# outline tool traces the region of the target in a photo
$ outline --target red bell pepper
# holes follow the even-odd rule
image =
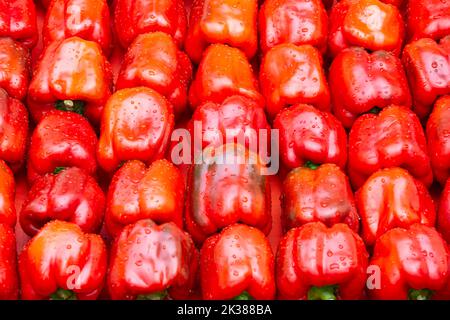
[[[432,298],[435,292],[445,289],[449,278],[449,260],[448,246],[437,231],[433,228],[419,224],[415,224],[407,229],[400,228],[392,229],[379,238],[376,243],[370,265],[378,268],[379,278],[379,286],[367,291],[372,299],[389,300],[424,300]]]
[[[124,227],[137,221],[143,219],[151,219],[157,223],[174,222],[179,228],[183,228],[184,191],[185,191],[184,179],[180,171],[173,164],[163,158],[154,162],[147,168],[145,164],[136,160],[127,162],[115,173],[110,184],[107,199],[107,206],[105,222],[109,234],[117,236]]]
[[[103,108],[111,93],[112,75],[110,66],[97,43],[84,40],[78,37],[74,37],[54,42],[46,48],[36,69],[28,91],[28,105],[30,113],[36,122],[40,121],[48,112],[54,109],[68,110],[83,113],[94,123],[99,123]]]
[[[0,223],[0,300],[14,300],[18,299],[18,281],[16,257],[16,240],[14,232],[12,228],[5,224]]]
[[[3,160],[0,160],[0,218],[0,224],[5,224],[11,227],[15,227],[17,218],[16,219],[15,198],[15,183],[14,176],[12,172]]]
[[[209,146],[213,146],[217,147],[225,143],[242,140],[246,147],[255,153],[265,151],[260,149],[261,142],[259,140],[262,130],[266,130],[267,134],[267,141],[270,142],[270,127],[267,121],[264,109],[251,99],[241,96],[236,95],[225,98],[222,103],[206,102],[196,108],[187,126],[191,138],[197,138],[196,126],[201,125],[201,140],[197,147],[194,141],[190,141],[194,148],[194,155]],[[266,152],[270,148],[267,146]]]
[[[440,95],[450,94],[450,36],[441,40],[439,45],[433,40],[428,38],[419,40],[411,43],[405,47],[403,54],[403,60],[408,77],[414,101],[413,110],[422,118],[428,116],[432,109],[434,103]]]
[[[118,77],[116,84],[116,89],[130,88],[141,86],[146,86],[155,90],[166,97],[173,105],[175,114],[179,116],[186,110],[187,102],[187,90],[192,77],[192,66],[190,61],[186,54],[179,50],[174,40],[167,34],[160,32],[139,35],[129,48],[124,58]]]
[[[450,175],[450,96],[444,96],[437,101],[427,123],[426,130],[428,141],[428,151],[436,180],[440,182],[444,186]]]
[[[430,38],[438,40],[450,34],[450,2],[439,0],[415,0],[413,1],[408,1],[407,11],[407,27],[409,39],[413,41],[423,38]]]
[[[4,90],[0,88],[0,121],[1,125],[0,130],[0,158],[8,163],[15,172],[23,165],[28,138],[28,113],[24,105],[20,101],[8,96],[8,94]]]
[[[131,160],[140,160],[148,164],[163,157],[169,142],[171,133],[174,125],[174,117],[171,104],[165,98],[155,91],[149,88],[143,87],[136,87],[138,88],[123,89],[116,92],[107,102],[103,115],[101,127],[101,132],[97,154],[97,159],[100,166],[105,170],[109,172],[116,170],[119,165],[124,161]]]
[[[258,229],[241,224],[234,224],[225,228],[218,234],[212,236],[206,240],[201,250],[200,265],[200,273],[202,292],[203,298],[209,300],[222,300],[226,299],[245,300],[253,299],[262,300],[274,299],[275,295],[274,259],[271,247],[269,242],[262,232]]]
[[[412,176],[424,183],[426,187],[431,185],[433,178],[430,162],[427,151],[427,146],[424,132],[419,120],[415,114],[407,108],[396,106],[391,106],[384,109],[378,114],[366,114],[360,117],[354,124],[349,135],[349,154],[353,155],[349,157],[348,170],[349,176],[353,186],[357,189],[364,183],[371,174],[383,168],[394,167],[401,167],[408,170]]]
[[[362,298],[366,282],[366,271],[368,264],[368,254],[361,238],[345,224],[338,223],[329,228],[320,222],[312,222],[297,228],[292,229],[284,236],[279,245],[276,262],[276,274],[278,293],[278,298],[293,300],[334,300],[338,299],[351,300]]]
[[[97,136],[87,120],[82,116],[73,112],[56,110],[48,114],[35,128],[31,138],[28,160],[28,178],[31,183],[39,177],[52,172],[62,167],[69,167],[74,166],[85,170],[88,174],[92,175],[96,172],[97,164],[95,155],[97,146]]]
[[[442,192],[441,197],[439,204],[439,208],[437,218],[437,226],[438,230],[442,235],[443,238],[448,242],[450,242],[450,179],[448,179]]]
[[[329,79],[332,97],[333,112],[346,128],[350,128],[358,116],[369,111],[374,108],[383,108],[392,104],[402,105],[409,108],[411,105],[411,97],[406,76],[401,61],[393,55],[384,51],[377,51],[371,54],[360,48],[355,48],[344,49],[335,59],[332,64],[330,70]]]
[[[264,105],[264,99],[258,91],[258,84],[252,69],[243,52],[235,48],[220,44],[213,44],[207,48],[204,53],[196,74],[189,91],[189,103],[194,110],[198,105],[208,101],[217,103],[221,103],[228,97],[232,95],[242,95],[252,99],[262,106]]]
[[[29,241],[20,255],[19,264],[22,292],[22,299],[29,300],[96,300],[103,287],[107,269],[107,253],[105,244],[99,235],[83,233],[78,225],[68,222],[55,220],[45,225],[34,238]]]
[[[88,0],[54,0],[49,5],[45,19],[43,29],[43,37],[45,46],[47,46],[52,42],[75,36],[98,43],[108,56],[112,48],[112,38],[109,8],[106,0],[98,0],[94,1]]]
[[[36,44],[38,40],[38,34],[36,12],[36,8],[33,0],[5,0],[0,2],[0,37],[9,37],[21,43],[28,48],[33,48]]]
[[[380,170],[371,175],[361,188],[356,192],[356,200],[358,211],[361,217],[362,231],[361,235],[367,246],[372,246],[378,238],[389,230],[397,227],[406,228],[415,223],[420,223],[432,227],[434,226],[436,219],[436,212],[433,200],[423,183],[415,179],[405,169],[393,167]]]
[[[190,297],[194,292],[197,278],[196,274],[198,267],[198,252],[189,235],[172,223],[168,223],[158,226],[150,219],[144,219],[125,227],[115,241],[111,252],[110,267],[108,278],[108,285],[109,293],[112,299],[131,300],[162,300],[169,297],[173,299]]]
[[[333,6],[330,15],[330,22],[329,45],[331,55],[335,56],[341,51],[346,48],[354,46],[361,47],[372,51],[383,50],[392,52],[396,55],[400,54],[404,37],[404,24],[399,10],[393,5],[384,3],[378,0],[344,0]]]
[[[281,199],[282,209],[282,219],[284,230],[286,231],[292,228],[299,227],[309,222],[321,222],[330,227],[335,224],[340,223],[346,223],[353,231],[358,232],[359,228],[359,217],[356,208],[353,193],[346,175],[339,167],[333,164],[324,164],[319,166],[303,167],[296,168],[289,173],[283,182]]]
[[[328,20],[327,13],[321,0],[267,0],[262,5],[260,9],[259,16],[260,46],[262,51],[266,52],[274,46],[285,43],[291,43],[297,45],[309,44],[317,48],[320,52],[324,53],[327,48]]]
[[[23,100],[27,92],[29,81],[30,55],[28,50],[20,44],[14,41],[10,38],[0,38],[0,87],[7,91],[10,96],[19,100]]]
[[[219,43],[226,44],[241,49],[250,60],[255,54],[258,46],[257,27],[258,1],[254,0],[241,1],[237,0],[194,0],[191,9],[189,21],[189,26],[186,38],[185,45],[186,51],[192,60],[196,63],[200,62],[204,50],[212,43]]]
[[[210,147],[204,150],[204,155],[211,155],[210,162],[205,159],[200,163],[192,165],[188,174],[186,207],[185,212],[185,221],[187,230],[197,243],[201,243],[209,236],[215,233],[222,228],[237,222],[241,222],[257,228],[268,234],[271,228],[271,197],[268,177],[264,175],[264,168],[257,155],[250,151],[240,144],[227,144],[216,148]]]
[[[182,47],[184,42],[187,26],[187,22],[186,11],[184,5],[184,1],[180,0],[116,0],[114,4],[114,22],[116,34],[121,45],[126,48],[131,44],[138,35],[150,32],[160,31],[171,35],[179,46]]]
[[[81,169],[74,167],[61,169],[58,173],[49,173],[35,181],[28,193],[27,198],[21,209],[20,216],[20,222],[22,229],[30,236],[34,236],[49,220],[59,220],[71,222],[77,224],[83,232],[90,233],[99,233],[102,223],[105,205],[105,197],[102,190],[94,179]]]
[[[277,116],[274,121],[273,128],[279,130],[280,143],[279,144],[281,160],[285,167],[293,169],[308,164],[316,165],[326,163],[334,163],[343,169],[347,161],[347,135],[341,123],[330,113],[321,111],[311,106],[302,104],[299,104],[282,110]]]
[[[279,111],[285,107],[298,103],[305,103],[313,105],[319,109],[325,111],[330,111],[330,94],[325,74],[322,67],[322,59],[318,50],[309,45],[297,46],[293,44],[282,44],[274,47],[266,53],[261,63],[259,78],[262,92],[266,100],[266,109],[269,116],[273,119]]]

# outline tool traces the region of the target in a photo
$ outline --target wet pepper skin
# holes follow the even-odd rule
[[[261,143],[259,134],[266,130],[268,143],[270,143],[270,127],[267,121],[264,109],[251,99],[241,96],[236,95],[226,98],[222,103],[206,102],[198,107],[194,112],[187,126],[191,137],[201,134],[202,136],[201,142],[195,145],[195,141],[191,141],[194,145],[194,155],[209,146],[213,146],[217,147],[227,142],[227,139],[232,139],[237,141],[244,139],[245,146],[255,153],[260,152],[265,150],[258,149]],[[202,132],[198,132],[199,125],[201,125]],[[264,146],[267,151],[269,146]]]
[[[332,64],[330,70],[329,79],[332,97],[333,112],[346,128],[350,128],[358,116],[369,111],[374,107],[383,108],[389,105],[394,104],[411,107],[411,97],[406,76],[401,61],[393,55],[384,51],[377,51],[369,55],[364,49],[355,47],[343,50],[335,59]]]
[[[293,44],[282,44],[274,47],[266,53],[261,63],[259,78],[262,92],[266,100],[266,109],[268,114],[272,119],[283,108],[296,103],[305,103],[313,105],[319,109],[325,111],[330,111],[330,94],[325,74],[322,67],[322,58],[318,50],[309,45],[297,46]]]
[[[252,0],[243,1],[235,0],[194,0],[191,10],[189,22],[189,26],[186,38],[185,47],[186,51],[194,63],[199,63],[203,52],[210,44],[215,43],[227,44],[233,47],[241,49],[250,60],[255,54],[258,46],[257,33],[258,0]]]
[[[10,38],[2,37],[0,40],[0,87],[7,91],[10,96],[19,100],[23,100],[27,92],[30,76],[29,72],[30,66],[30,55],[28,50],[22,45],[14,41]]]
[[[183,177],[180,170],[167,160],[163,159],[154,162],[147,168],[143,162],[135,160],[127,162],[115,173],[110,184],[107,199],[107,208],[105,220],[105,224],[110,235],[116,236],[127,225],[142,219],[151,219],[157,223],[174,222],[179,228],[183,229],[183,210],[185,186]]]
[[[395,167],[380,170],[373,174],[368,179],[356,194],[356,199],[358,211],[361,217],[362,231],[361,235],[366,245],[372,246],[378,238],[389,230],[397,227],[406,228],[415,223],[420,223],[432,227],[434,226],[436,219],[436,210],[432,199],[423,183],[413,177],[404,169]]]
[[[171,36],[161,32],[156,32],[139,35],[129,48],[124,58],[116,84],[116,89],[129,88],[141,86],[146,86],[155,90],[166,97],[173,105],[175,114],[179,116],[185,112],[187,105],[187,92],[192,76],[192,66],[190,61],[186,54],[179,49]]]
[[[97,147],[97,136],[87,120],[82,116],[73,112],[56,110],[48,114],[35,128],[31,138],[28,160],[28,179],[31,183],[40,176],[53,172],[58,167],[69,167],[74,166],[85,170],[88,174],[92,175],[96,172],[97,164],[95,155]]]
[[[103,287],[107,269],[107,253],[105,244],[99,235],[83,233],[77,225],[69,222],[55,220],[45,225],[35,237],[31,239],[20,254],[19,263],[19,268],[22,290],[22,300],[43,300],[47,299],[56,300],[96,300]]]
[[[33,48],[36,44],[38,40],[38,35],[36,13],[36,8],[33,0],[6,0],[0,2],[0,37],[9,37],[21,43],[28,48]]]
[[[9,96],[4,90],[0,88],[0,154],[0,158],[8,163],[14,171],[20,169],[24,161],[27,143],[28,133],[28,113],[24,105],[19,101]]]
[[[338,299],[351,300],[362,298],[366,282],[366,271],[368,264],[368,254],[361,238],[345,224],[339,223],[329,228],[320,222],[312,222],[297,228],[291,229],[284,237],[279,244],[276,262],[276,274],[278,294],[278,299],[297,300],[334,300]]]
[[[187,230],[192,236],[196,243],[201,243],[209,236],[215,233],[222,228],[237,222],[241,222],[257,228],[268,234],[271,228],[271,202],[270,185],[267,176],[263,175],[265,169],[256,155],[240,144],[227,144],[216,148],[211,147],[204,150],[204,155],[209,154],[212,163],[203,162],[191,166],[188,174],[187,197],[185,212],[185,221]]]
[[[192,295],[196,282],[196,275],[198,267],[198,252],[190,236],[172,223],[167,223],[157,226],[151,219],[144,219],[125,227],[115,241],[111,251],[110,268],[108,279],[108,290],[112,300],[161,300],[169,297],[173,299],[186,299]]]
[[[433,40],[428,38],[422,39],[411,43],[405,47],[403,55],[403,62],[406,70],[414,101],[413,110],[418,114],[420,118],[425,118],[432,110],[433,104],[440,95],[450,94],[450,36],[441,40],[439,44]]]
[[[407,12],[407,27],[409,39],[412,41],[422,38],[430,38],[438,40],[450,34],[450,2],[441,0],[415,0],[413,1],[408,1]]]
[[[309,105],[299,104],[282,110],[277,116],[274,121],[273,128],[279,130],[280,144],[280,158],[282,163],[285,167],[293,169],[302,166],[307,162],[311,162],[315,164],[333,163],[344,169],[347,161],[347,135],[341,123],[330,113],[321,111]]]
[[[275,299],[274,257],[268,240],[260,230],[243,224],[234,224],[225,228],[218,234],[212,236],[206,240],[201,250],[200,267],[200,274],[203,299],[210,300],[222,300],[229,299],[246,300],[250,299],[263,300]]]
[[[110,15],[108,5],[106,0],[98,0],[94,1],[88,0],[56,0],[51,2],[47,10],[46,17],[44,22],[43,33],[44,43],[47,47],[51,42],[75,36],[98,43],[107,56],[112,48],[112,39]]]
[[[100,166],[107,172],[114,172],[123,161],[132,160],[140,160],[148,164],[163,157],[169,142],[171,133],[174,125],[174,117],[171,104],[161,95],[152,89],[144,87],[136,87],[138,88],[123,89],[116,92],[107,102],[103,115],[101,126],[101,131],[97,155],[97,159]]]
[[[232,95],[241,95],[253,99],[262,106],[264,105],[264,100],[258,90],[258,84],[253,72],[252,68],[243,52],[238,49],[221,44],[213,44],[206,49],[204,53],[196,74],[189,91],[189,101],[192,108],[194,109],[200,104],[208,101],[220,103],[228,97]]]
[[[260,47],[263,52],[266,52],[274,46],[285,43],[291,43],[297,45],[309,44],[315,47],[323,54],[326,50],[327,46],[328,18],[322,0],[266,0],[260,8],[259,17]]]
[[[55,42],[48,46],[43,53],[34,73],[28,92],[28,105],[30,113],[36,122],[40,121],[48,112],[56,108],[71,110],[82,113],[95,124],[99,123],[104,105],[111,94],[112,76],[110,66],[100,47],[97,43],[84,40],[78,37],[73,37]],[[84,106],[78,109],[59,105],[66,100],[81,102]]]
[[[401,167],[408,170],[415,178],[423,182],[427,188],[431,185],[433,178],[430,162],[427,151],[427,146],[424,132],[417,116],[411,111],[403,107],[391,106],[382,110],[378,115],[374,114],[367,114],[362,116],[356,121],[351,130],[349,136],[349,154],[353,155],[349,158],[348,171],[351,182],[356,189],[360,187],[372,173],[382,168],[395,167]]]
[[[16,257],[16,240],[14,232],[12,228],[5,224],[0,223],[0,300],[17,300],[19,290]]]
[[[321,222],[330,227],[335,224],[340,223],[346,223],[353,231],[358,232],[359,228],[359,217],[356,208],[353,193],[348,179],[344,172],[337,166],[333,164],[323,164],[316,168],[300,167],[293,170],[288,174],[283,183],[282,188],[281,202],[282,206],[282,219],[284,230],[286,231],[292,228],[299,227],[309,222]]]
[[[426,132],[428,140],[428,149],[435,178],[441,185],[445,185],[446,182],[450,175],[450,96],[444,96],[437,101],[428,120],[426,128]]]
[[[443,238],[448,242],[450,242],[450,179],[448,179],[442,192],[441,197],[439,204],[439,209],[438,213],[437,226],[438,231],[441,233]]]
[[[383,50],[392,52],[396,55],[400,55],[404,36],[404,24],[400,12],[394,5],[382,3],[386,1],[372,0],[342,0],[331,9],[330,16],[329,48],[332,56],[336,56],[341,51],[346,48],[354,46],[364,48],[372,51]]]
[[[180,48],[183,46],[187,27],[187,18],[183,0],[116,0],[114,6],[114,21],[115,29],[119,42],[124,48],[128,48],[137,36],[144,33],[160,31],[168,34],[172,36]]]
[[[438,232],[433,228],[419,224],[414,224],[409,229],[397,228],[389,231],[377,240],[372,258],[369,264],[380,268],[380,279],[379,284],[382,286],[378,289],[367,290],[372,299],[387,300],[421,300],[433,298],[433,293],[445,289],[448,281],[449,275],[448,249],[447,245]]]
[[[15,227],[16,223],[15,195],[15,183],[14,176],[12,172],[3,160],[0,160],[0,182],[1,180],[0,189],[0,224],[5,224],[11,227]]]
[[[71,222],[77,224],[85,233],[99,233],[102,223],[105,206],[105,197],[102,190],[94,179],[81,169],[74,167],[64,169],[58,173],[49,173],[44,176],[37,179],[29,191],[25,202],[20,213],[20,222],[22,229],[30,236],[34,236],[49,220],[58,220]]]

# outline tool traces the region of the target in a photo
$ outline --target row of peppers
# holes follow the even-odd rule
[[[37,125],[32,134],[27,157],[28,180],[33,184],[18,219],[24,231],[33,238],[22,252],[19,261],[22,298],[96,299],[106,277],[109,295],[115,299],[194,298],[199,282],[204,299],[270,299],[276,297],[295,299],[355,299],[365,297],[368,264],[380,267],[380,287],[366,292],[371,298],[446,298],[449,293],[449,267],[447,243],[434,229],[437,211],[427,189],[434,177],[444,186],[449,174],[448,135],[450,94],[448,30],[449,5],[441,1],[410,1],[408,5],[408,45],[403,49],[403,22],[400,8],[377,0],[341,1],[331,7],[329,22],[322,1],[266,1],[258,11],[262,56],[258,84],[248,59],[257,53],[257,1],[237,2],[194,1],[188,30],[182,1],[163,1],[157,10],[146,1],[117,0],[113,4],[115,32],[122,46],[128,47],[112,94],[112,73],[107,57],[112,47],[107,1],[51,0],[44,23],[45,48],[28,86],[29,48],[34,45],[36,32],[13,33],[17,20],[32,29],[33,1],[4,1],[10,10],[0,46],[5,70],[0,81],[5,133],[1,146],[2,198],[0,260],[5,276],[0,283],[5,298],[18,296],[12,227],[17,223],[14,207],[14,178],[8,166],[17,171],[25,159],[28,129],[28,114],[20,100],[26,98],[28,110]],[[276,262],[266,236],[271,228],[270,187],[261,163],[236,165],[195,164],[190,167],[186,183],[180,170],[163,158],[168,150],[175,119],[182,119],[189,101],[194,113],[186,128],[193,134],[195,121],[201,121],[205,129],[200,149],[212,144],[213,152],[219,158],[225,129],[270,129],[264,111],[273,119],[273,127],[280,130],[280,157],[284,168],[290,170],[282,186],[283,224],[286,234],[279,246]],[[437,219],[440,233],[450,241],[450,186],[447,182]],[[103,212],[107,232],[115,238],[107,271],[106,244],[97,233],[103,224]],[[106,198],[94,177],[100,175],[97,165],[112,178]],[[234,157],[247,158],[259,151],[236,144]],[[323,68],[323,53],[334,57],[329,74],[329,88]],[[200,64],[188,91],[193,72],[190,60]],[[425,121],[431,111],[426,128],[428,144],[420,120]],[[224,13],[229,7],[238,8],[236,16]],[[284,30],[286,12],[294,17]],[[242,24],[235,31],[230,21],[238,19]],[[90,24],[66,17],[79,15]],[[100,125],[100,139],[91,125]],[[354,197],[345,169],[356,192]],[[299,19],[308,27],[298,28]],[[366,246],[373,252],[370,262]],[[423,14],[436,9],[435,15]]]

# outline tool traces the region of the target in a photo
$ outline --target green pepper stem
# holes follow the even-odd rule
[[[253,300],[252,296],[246,291],[243,291],[241,294],[233,298],[233,300]]]
[[[66,169],[66,167],[56,167],[53,172],[53,174],[57,174]]]
[[[77,300],[76,294],[72,291],[59,288],[58,287],[57,291],[50,295],[50,299],[53,300]]]
[[[308,160],[304,165],[304,167],[306,167],[310,169],[315,170],[318,168],[319,168],[320,165],[316,164],[311,161]]]
[[[381,111],[382,109],[378,107],[374,107],[368,111],[369,114],[373,114],[378,115]]]
[[[316,286],[311,287],[308,292],[307,295],[308,300],[337,300],[336,294],[337,286],[333,285],[329,285],[329,286],[316,287]]]
[[[76,100],[60,100],[55,103],[56,109],[64,111],[71,111],[79,114],[82,115],[84,114],[85,103],[84,101]]]
[[[430,300],[432,296],[435,293],[431,290],[427,289],[420,289],[418,290],[414,289],[410,289],[408,295],[409,300]]]
[[[167,290],[162,291],[146,294],[141,294],[136,297],[136,300],[163,300],[168,297],[168,293]]]

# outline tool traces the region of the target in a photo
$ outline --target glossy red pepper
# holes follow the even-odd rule
[[[27,198],[21,209],[20,216],[20,222],[22,229],[30,236],[34,236],[48,221],[55,220],[67,221],[77,224],[85,233],[99,233],[102,223],[105,206],[105,197],[102,190],[94,179],[81,169],[74,167],[69,168],[62,168],[58,173],[49,173],[44,176],[37,179],[28,192]]]
[[[200,267],[200,275],[203,298],[209,300],[222,300],[226,299],[245,300],[253,299],[262,300],[274,299],[275,295],[274,259],[271,247],[269,242],[262,232],[258,229],[241,224],[234,224],[225,228],[218,234],[212,236],[206,240],[201,250]]]
[[[255,55],[258,46],[257,33],[258,0],[252,0],[243,1],[235,0],[194,0],[192,6],[190,14],[188,30],[185,45],[186,51],[192,60],[196,63],[200,61],[204,50],[212,43],[219,43],[226,44],[241,49],[250,60]]]
[[[442,39],[438,45],[434,40],[427,38],[413,42],[406,46],[403,53],[403,62],[406,70],[414,101],[413,106],[413,110],[422,118],[428,116],[432,109],[434,103],[440,95],[450,94],[450,36]]]
[[[0,160],[0,218],[0,224],[5,224],[13,228],[16,224],[15,194],[15,183],[14,176],[12,172],[3,160]]]
[[[258,90],[258,84],[252,69],[243,52],[235,48],[220,44],[213,44],[207,48],[204,53],[196,74],[189,91],[189,103],[194,110],[198,105],[208,101],[219,103],[223,102],[226,98],[232,95],[241,95],[253,99],[262,106],[264,105],[264,100]]]
[[[394,5],[382,3],[386,1],[372,0],[344,0],[333,6],[330,15],[329,49],[332,56],[336,56],[341,51],[346,48],[354,46],[361,47],[372,51],[383,50],[392,52],[396,55],[400,54],[404,37],[404,24],[400,12]]]
[[[131,44],[138,35],[150,32],[160,31],[171,35],[179,46],[182,47],[184,42],[187,26],[187,21],[186,12],[183,0],[116,0],[114,6],[114,22],[116,34],[121,45],[126,48]]]
[[[266,100],[266,108],[268,115],[272,118],[285,107],[298,103],[305,103],[313,105],[319,109],[325,111],[330,111],[330,94],[325,74],[322,65],[322,59],[318,50],[309,45],[297,46],[293,44],[282,44],[274,47],[266,53],[261,63],[259,78],[262,92]]]
[[[28,113],[24,105],[20,101],[8,96],[8,94],[4,90],[0,88],[0,158],[8,163],[14,171],[20,169],[24,161],[28,138]]]
[[[17,300],[19,290],[17,269],[16,256],[16,240],[14,232],[12,228],[5,224],[0,223],[0,300]]]
[[[378,238],[389,230],[397,227],[406,228],[415,223],[420,223],[432,227],[434,226],[436,219],[436,212],[433,200],[423,183],[413,177],[404,169],[395,167],[391,168],[382,169],[372,174],[356,194],[357,207],[361,218],[362,230],[361,235],[367,246],[372,246]]]
[[[282,186],[281,202],[282,206],[282,219],[284,230],[286,231],[292,228],[299,227],[309,222],[321,222],[330,227],[335,224],[340,223],[346,223],[353,231],[358,232],[359,228],[359,217],[356,208],[353,193],[348,179],[344,172],[337,166],[333,164],[324,164],[319,166],[303,167],[296,168],[289,173],[285,179]]]
[[[98,43],[108,56],[112,48],[112,38],[109,8],[106,0],[98,0],[94,1],[86,0],[55,0],[50,3],[47,10],[46,17],[44,22],[43,31],[44,44],[47,46],[52,42],[75,36]]]
[[[141,86],[146,86],[155,90],[166,97],[173,105],[175,114],[179,116],[185,112],[187,104],[187,92],[192,76],[192,66],[190,61],[186,54],[178,49],[175,42],[171,36],[161,32],[156,32],[139,35],[129,48],[124,58],[118,77],[116,84],[116,89],[129,88]]]
[[[38,40],[38,34],[36,12],[36,8],[33,0],[6,0],[0,2],[0,37],[9,37],[21,43],[30,49],[35,46]]]
[[[437,218],[437,230],[441,233],[443,238],[448,242],[450,242],[450,179],[448,179],[442,192],[439,204],[439,208]]]
[[[5,38],[0,38],[0,87],[7,91],[10,96],[19,100],[23,100],[27,93],[29,81],[30,56],[29,52],[25,47],[9,38],[3,37]]]
[[[102,120],[100,137],[97,154],[97,159],[100,166],[105,170],[109,172],[115,171],[123,161],[132,160],[140,160],[148,164],[155,160],[162,158],[168,145],[174,124],[174,117],[171,104],[165,98],[155,91],[149,88],[143,87],[136,87],[138,88],[123,89],[116,92],[108,101],[105,107]]]
[[[99,235],[83,233],[77,225],[69,222],[55,220],[45,225],[35,237],[31,239],[20,254],[19,265],[21,284],[21,298],[27,300],[95,300],[102,290],[107,270],[107,253],[105,244]]]
[[[415,0],[413,1],[408,1],[407,12],[407,28],[409,39],[413,41],[422,38],[431,38],[438,40],[450,34],[450,2],[439,0]]]
[[[179,228],[183,229],[183,217],[184,195],[185,188],[183,176],[179,170],[173,164],[163,158],[154,162],[147,168],[145,164],[136,160],[127,162],[115,173],[109,186],[105,224],[109,233],[114,236],[118,235],[124,226],[135,222],[142,219],[151,219],[158,224],[169,222],[174,222]]]
[[[46,48],[35,70],[28,92],[28,105],[30,113],[36,122],[40,121],[48,112],[54,109],[68,110],[83,113],[94,123],[99,123],[103,108],[111,93],[112,75],[110,66],[97,43],[84,40],[78,37],[72,37],[67,39],[54,42]]]
[[[172,223],[168,223],[158,226],[150,219],[144,219],[125,227],[115,241],[111,252],[110,267],[108,278],[108,290],[112,299],[129,300],[162,300],[168,298],[186,298],[192,295],[196,284],[196,274],[198,267],[198,252],[189,235]]]
[[[444,96],[437,101],[427,123],[426,130],[428,145],[428,154],[429,154],[435,178],[443,185],[445,184],[450,175],[450,96]]]
[[[274,46],[285,43],[291,43],[297,45],[309,44],[317,48],[320,52],[324,53],[327,48],[328,20],[327,13],[321,0],[267,0],[262,5],[259,12],[259,22],[260,46],[262,51],[266,52]]]
[[[346,128],[350,128],[358,116],[368,112],[375,107],[382,108],[394,104],[411,107],[411,97],[406,76],[401,61],[393,55],[384,51],[378,51],[370,54],[361,48],[354,48],[344,49],[335,59],[330,67],[329,80],[332,97],[333,112]]]
[[[366,269],[368,265],[368,254],[361,238],[345,224],[338,223],[329,228],[320,222],[312,222],[297,228],[291,229],[283,238],[279,244],[276,263],[276,274],[278,294],[278,298],[293,300],[334,300],[338,299],[351,300],[363,298],[366,281]]]
[[[415,178],[423,182],[427,188],[431,185],[433,178],[430,162],[427,151],[427,146],[424,132],[419,120],[415,114],[407,108],[396,106],[391,106],[381,110],[380,114],[367,114],[360,117],[354,124],[349,135],[349,154],[353,155],[349,158],[348,171],[351,182],[356,189],[363,185],[367,178],[373,173],[383,168],[394,167],[401,167],[408,170]]]
[[[206,157],[201,163],[193,164],[189,170],[186,196],[185,221],[187,230],[197,243],[201,243],[209,236],[215,233],[222,228],[237,222],[241,222],[258,228],[268,235],[271,228],[271,197],[269,179],[264,173],[264,168],[258,156],[239,144],[227,144],[219,147],[209,147],[204,150],[204,155],[211,155],[211,157]]]
[[[31,138],[28,160],[28,178],[31,183],[40,176],[53,172],[56,168],[74,166],[85,170],[88,174],[92,175],[96,172],[97,164],[95,155],[97,146],[97,136],[87,120],[80,115],[69,111],[60,111],[56,110],[48,114],[35,128]]]
[[[282,110],[275,119],[272,127],[279,130],[280,144],[280,158],[285,167],[293,169],[309,163],[313,164],[334,163],[343,169],[347,161],[347,135],[341,123],[330,113],[321,111],[311,106],[302,104],[299,104]]]
[[[370,265],[377,268],[379,275],[379,286],[367,291],[372,299],[393,300],[422,300],[431,299],[436,291],[445,289],[449,276],[449,259],[448,246],[437,231],[433,228],[419,224],[414,224],[409,229],[398,228],[390,230],[378,239],[376,243]]]

